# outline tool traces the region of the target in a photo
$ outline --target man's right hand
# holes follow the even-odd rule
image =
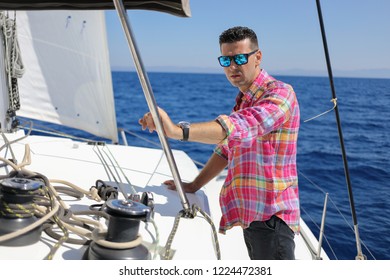
[[[182,182],[182,187],[184,192],[189,193],[195,193],[198,189],[199,191],[200,187],[197,187],[194,182],[188,182],[190,183],[184,182]],[[172,190],[176,190],[176,185],[174,181],[175,180],[168,180],[163,183],[164,184],[166,185],[168,189]]]

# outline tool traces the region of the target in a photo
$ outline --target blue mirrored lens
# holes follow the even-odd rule
[[[247,55],[243,54],[239,54],[234,56],[234,60],[237,65],[242,65],[247,63],[248,62],[247,57]]]
[[[218,58],[219,60],[220,65],[224,67],[226,67],[230,66],[231,60],[232,59],[228,56],[222,56]]]

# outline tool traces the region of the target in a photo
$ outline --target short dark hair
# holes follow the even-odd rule
[[[228,29],[221,33],[219,37],[219,42],[220,46],[224,43],[233,43],[246,39],[250,39],[251,43],[253,47],[258,47],[258,41],[256,33],[251,29],[247,27],[237,26]]]

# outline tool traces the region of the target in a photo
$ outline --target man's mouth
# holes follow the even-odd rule
[[[238,74],[233,74],[229,77],[234,78],[238,78],[242,75]]]

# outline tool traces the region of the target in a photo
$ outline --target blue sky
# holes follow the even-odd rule
[[[190,0],[192,18],[183,18],[157,12],[133,10],[127,12],[143,62],[147,71],[166,71],[223,73],[219,66],[216,58],[220,55],[218,37],[223,30],[236,25],[248,26],[257,33],[263,56],[262,68],[273,74],[304,75],[326,75],[327,72],[315,0],[276,0],[272,1],[260,0]],[[321,5],[334,76],[375,77],[390,78],[390,0],[322,0]],[[135,69],[116,11],[110,11],[106,13],[111,64],[114,69]]]

